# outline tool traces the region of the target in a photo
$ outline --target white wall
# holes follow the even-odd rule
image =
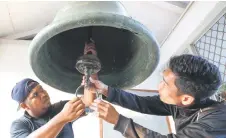
[[[17,82],[26,77],[29,77],[39,81],[48,92],[51,98],[52,103],[60,100],[71,99],[74,95],[61,92],[55,89],[44,84],[36,77],[32,71],[28,62],[28,48],[30,41],[6,40],[0,40],[0,101],[1,109],[2,113],[0,114],[1,130],[1,137],[7,138],[11,136],[9,136],[9,130],[11,123],[15,118],[20,117],[23,113],[23,111],[17,112],[17,103],[12,100],[10,95],[13,87]],[[119,112],[126,116],[134,119],[134,121],[146,127],[154,130],[163,134],[168,133],[168,130],[165,117],[158,117],[149,115],[145,115],[118,107],[116,107]],[[87,116],[77,121],[74,125],[74,129],[77,137],[82,138],[99,138],[98,124],[98,120],[91,116]],[[104,125],[104,138],[118,138],[122,137],[120,133],[113,131],[113,126],[105,122]],[[148,93],[138,93],[141,95],[148,95]],[[89,133],[86,131],[89,130]]]
[[[21,2],[13,1],[4,1],[0,3],[0,17],[1,15],[0,22],[1,22],[0,27],[0,37],[15,38],[19,38],[24,37],[27,35],[31,35],[35,34],[41,30],[44,26],[48,25],[52,21],[58,10],[67,5],[75,2],[71,1],[25,1]],[[160,42],[164,39],[175,23],[180,16],[184,9],[171,4],[166,2],[140,1],[122,1],[123,6],[124,5],[130,16],[148,27],[155,35],[158,41]]]
[[[148,29],[150,29],[160,44],[163,41],[172,28],[173,26],[179,18],[182,13],[183,13],[184,9],[171,4],[166,2],[160,1],[154,2],[156,1],[122,1],[122,3],[125,7],[129,14],[130,15],[136,20],[147,26]]]

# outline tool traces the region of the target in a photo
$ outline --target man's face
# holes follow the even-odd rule
[[[178,89],[175,84],[176,76],[169,68],[165,70],[164,70],[163,74],[162,78],[163,76],[162,80],[159,85],[159,93],[161,101],[165,102],[164,103],[176,105],[180,105],[181,103],[181,99],[179,95],[178,94]]]
[[[36,87],[32,89],[32,90],[29,94],[24,103],[26,104],[26,108],[25,109],[27,112],[32,114],[37,117],[43,115],[48,109],[51,104],[50,102],[50,98],[47,92],[43,89],[41,85],[37,85]]]

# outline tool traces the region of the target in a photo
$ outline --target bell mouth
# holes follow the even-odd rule
[[[95,41],[97,56],[100,60],[102,68],[98,74],[100,80],[110,86],[126,89],[136,86],[145,80],[155,69],[159,60],[159,49],[158,44],[155,39],[147,28],[138,22],[128,17],[106,13],[97,14],[81,15],[73,19],[69,19],[57,22],[54,22],[41,31],[34,39],[30,45],[29,56],[30,54],[30,63],[34,72],[42,81],[51,86],[65,92],[74,93],[77,87],[81,84],[82,74],[78,72],[75,66],[78,59],[83,54],[85,43],[89,35],[89,27],[92,27],[92,39]]]
[[[98,75],[108,75],[114,73],[119,73],[126,69],[130,64],[134,64],[132,59],[135,58],[139,52],[144,52],[138,46],[142,47],[144,44],[135,34],[126,30],[111,27],[101,26],[94,26],[92,30],[92,38],[95,42],[97,54],[97,57],[100,59],[102,67]],[[88,35],[88,31],[89,27],[83,27],[81,28],[77,28],[66,31],[56,35],[47,41],[40,50],[44,55],[49,55],[44,58],[49,62],[56,65],[60,69],[64,72],[69,72],[73,74],[81,75],[75,67],[75,65],[80,56],[84,55],[83,54],[85,42],[87,41]]]

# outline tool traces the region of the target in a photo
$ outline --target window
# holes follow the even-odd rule
[[[208,60],[212,63],[216,65],[219,69],[220,70],[223,82],[226,82],[226,18],[226,14],[225,14],[198,40],[194,45],[195,49],[197,50],[198,54]]]

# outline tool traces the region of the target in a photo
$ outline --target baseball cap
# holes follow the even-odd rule
[[[19,104],[23,102],[24,102],[24,101],[33,88],[34,88],[39,84],[38,82],[33,80],[29,78],[25,78],[27,79],[24,79],[17,83],[16,84],[12,90],[11,95],[12,99],[18,102]],[[18,110],[20,109],[20,105],[19,105],[17,109]],[[32,82],[34,83],[31,83]]]

